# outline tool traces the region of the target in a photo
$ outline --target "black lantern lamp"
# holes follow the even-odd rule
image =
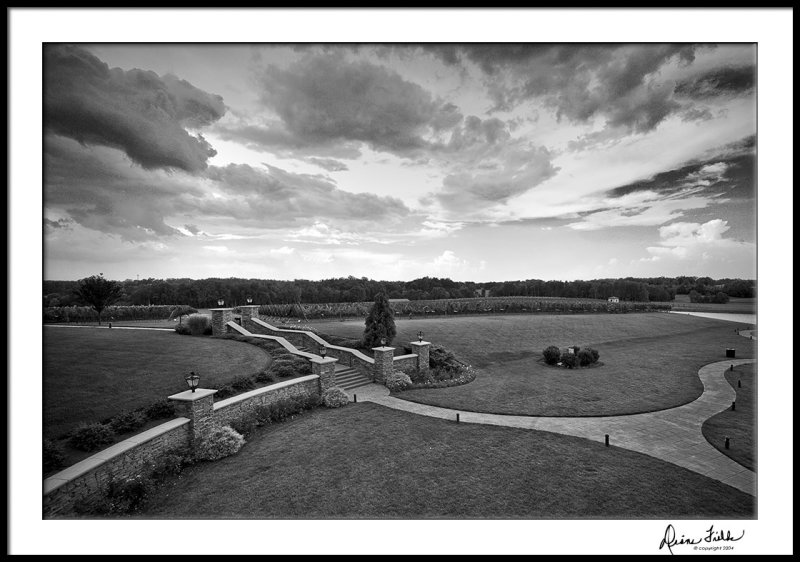
[[[248,305],[252,304],[252,297],[248,296],[247,296],[246,300]]]
[[[217,302],[219,307],[222,307],[224,304],[224,299],[220,298],[219,298]]]
[[[192,371],[191,373],[184,378],[188,386],[191,390],[194,393],[199,384],[200,377]]]
[[[319,350],[319,355],[323,358],[325,358],[327,351],[326,347],[322,346],[321,346]]]
[[[380,339],[381,346],[385,346],[386,344],[386,338],[381,338],[381,341]]]
[[[423,340],[424,335],[423,331],[419,330],[417,335],[419,343],[420,342],[424,341]]]

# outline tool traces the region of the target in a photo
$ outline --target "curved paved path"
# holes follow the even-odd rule
[[[593,417],[533,417],[466,412],[411,402],[392,397],[384,386],[373,384],[353,390],[359,401],[370,401],[390,408],[455,421],[458,412],[461,422],[494,425],[546,431],[603,442],[605,434],[610,435],[610,444],[643,453],[680,466],[730,485],[751,495],[756,494],[756,474],[718,451],[702,435],[702,423],[717,413],[730,407],[736,393],[723,374],[730,366],[756,362],[752,359],[733,359],[706,365],[699,370],[698,374],[704,386],[704,393],[693,402],[678,407],[656,412],[621,416]]]

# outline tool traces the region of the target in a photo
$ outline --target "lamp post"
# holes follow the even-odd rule
[[[252,304],[252,300],[253,300],[251,296],[247,296],[246,299],[246,301],[248,305]]]
[[[192,371],[191,373],[184,378],[189,388],[191,389],[192,393],[194,393],[199,384],[200,377]]]
[[[217,302],[219,307],[222,307],[224,304],[224,299],[220,298],[219,298]]]
[[[385,347],[386,343],[386,338],[381,338],[380,341],[382,347]]]
[[[323,358],[325,358],[327,351],[326,347],[325,346],[321,346],[319,349],[319,355]]]
[[[417,335],[419,343],[420,342],[424,341],[423,340],[424,335],[423,331],[419,330]]]

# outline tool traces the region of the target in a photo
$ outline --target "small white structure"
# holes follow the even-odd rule
[[[607,299],[608,301],[608,303],[619,303],[619,298],[620,297],[612,296]]]

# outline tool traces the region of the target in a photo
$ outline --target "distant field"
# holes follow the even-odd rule
[[[65,328],[44,326],[43,418],[45,438],[56,438],[68,432],[82,421],[96,422],[124,411],[144,406],[186,389],[183,377],[191,370],[201,375],[201,386],[209,387],[227,382],[238,375],[254,373],[268,365],[269,357],[262,349],[248,344],[205,337],[182,336],[172,332],[137,330],[110,330],[106,328]]]
[[[731,298],[729,302],[725,304],[709,303],[691,303],[688,295],[676,295],[675,299],[672,303],[672,309],[676,311],[709,312],[740,313],[755,314],[757,307],[757,299],[753,298]]]
[[[403,399],[456,409],[519,415],[588,416],[637,413],[675,407],[696,399],[703,391],[697,372],[702,365],[725,358],[725,348],[736,348],[737,357],[753,357],[756,342],[736,335],[737,324],[689,316],[660,313],[639,314],[525,315],[412,320],[398,319],[395,347],[414,340],[418,330],[423,330],[427,341],[444,346],[478,369],[477,379],[466,385],[451,388],[414,390],[397,394]],[[547,367],[541,360],[541,351],[550,344],[565,347],[573,344],[595,347],[600,353],[601,367],[571,371]],[[358,338],[363,330],[363,321],[315,323],[319,331]]]
[[[754,498],[725,484],[649,456],[587,440],[544,432],[453,422],[410,414],[363,402],[338,410],[318,409],[289,422],[272,425],[256,432],[238,454],[213,463],[194,464],[177,479],[157,490],[140,517],[164,519],[528,519],[753,518]]]

